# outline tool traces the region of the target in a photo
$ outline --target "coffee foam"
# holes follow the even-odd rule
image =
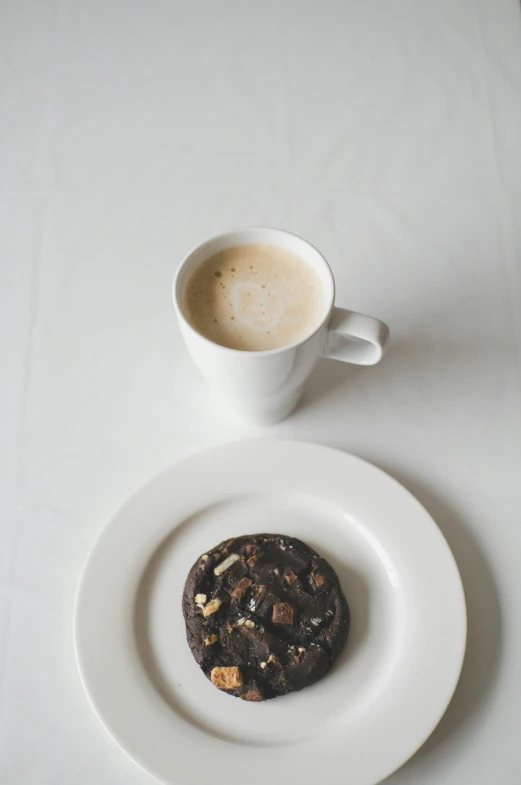
[[[297,256],[276,246],[260,245],[245,245],[226,249],[213,255],[197,268],[187,283],[183,301],[183,310],[188,320],[197,331],[214,342],[230,348],[248,351],[262,351],[281,347],[295,342],[312,332],[322,318],[324,307],[324,290],[317,273]]]

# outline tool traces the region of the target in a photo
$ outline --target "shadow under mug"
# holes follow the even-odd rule
[[[386,324],[373,317],[334,306],[335,290],[333,274],[324,257],[307,241],[291,233],[274,228],[252,227],[228,232],[212,238],[194,248],[181,263],[174,279],[172,292],[175,309],[185,343],[195,363],[208,382],[221,407],[234,416],[256,424],[270,424],[282,420],[295,408],[302,394],[304,385],[319,356],[361,365],[374,365],[383,357],[389,338],[389,330]],[[247,351],[227,348],[213,342],[196,331],[187,320],[182,309],[183,296],[187,283],[197,267],[214,254],[231,247],[255,244],[275,246],[290,252],[298,257],[318,274],[324,288],[324,306],[322,315],[311,332],[292,344],[275,349],[263,351]]]

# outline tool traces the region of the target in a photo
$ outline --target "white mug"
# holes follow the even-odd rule
[[[198,368],[209,383],[221,406],[241,418],[257,424],[274,423],[286,417],[296,406],[302,394],[304,385],[319,356],[361,365],[374,365],[383,357],[389,337],[389,328],[378,319],[334,306],[335,288],[332,272],[324,257],[307,241],[291,233],[274,228],[252,227],[228,232],[212,238],[194,248],[181,263],[173,282],[173,301],[184,341]],[[182,309],[183,295],[187,282],[197,267],[212,255],[227,248],[253,244],[259,244],[275,246],[291,252],[314,269],[322,282],[325,295],[325,304],[322,316],[311,332],[292,344],[267,351],[248,351],[232,349],[216,344],[196,331],[187,320]]]

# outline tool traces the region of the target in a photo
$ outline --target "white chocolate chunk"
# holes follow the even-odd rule
[[[224,572],[233,564],[240,559],[239,554],[235,553],[229,556],[219,565],[214,569],[214,574],[217,576],[221,575]]]
[[[215,598],[202,608],[203,614],[205,618],[214,613],[219,609],[222,604],[221,599]]]

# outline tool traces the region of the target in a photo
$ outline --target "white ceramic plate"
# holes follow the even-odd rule
[[[116,742],[143,768],[169,784],[196,785],[225,782],[229,785],[262,785],[275,780],[314,785],[318,782],[374,785],[404,763],[432,732],[450,701],[460,673],[466,641],[466,616],[463,590],[455,562],[443,536],[422,506],[397,482],[364,461],[332,449],[306,443],[273,441],[252,441],[226,445],[192,456],[158,475],[126,502],[103,530],[88,559],[79,588],[75,612],[75,648],[83,683],[96,713]],[[259,704],[240,701],[216,690],[198,668],[186,644],[180,597],[188,570],[198,556],[227,537],[260,531],[280,533],[301,537],[335,566],[351,609],[352,624],[347,646],[329,675],[304,691]]]

